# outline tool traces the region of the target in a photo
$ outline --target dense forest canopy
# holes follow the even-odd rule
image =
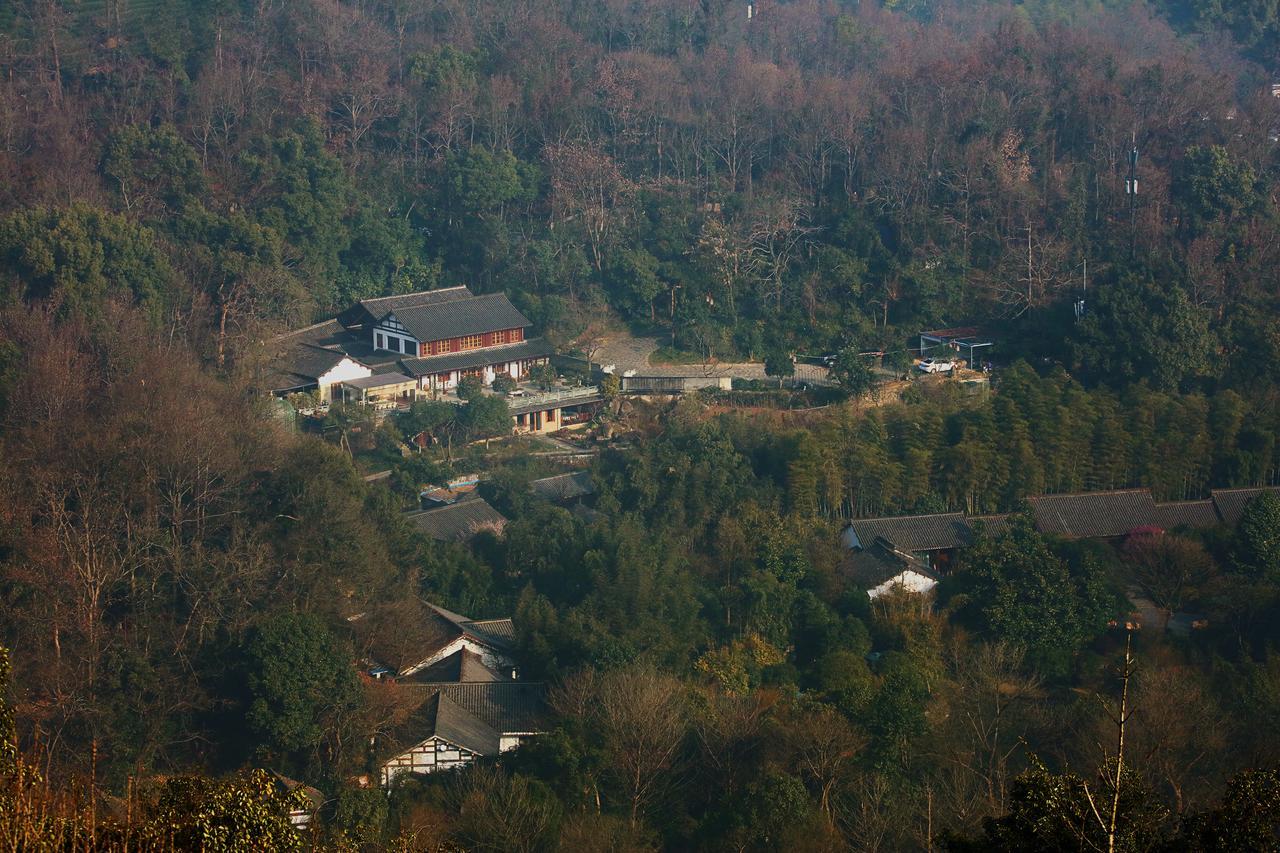
[[[102,846],[299,847],[267,767],[322,789],[314,842],[338,849],[784,850],[1259,849],[1274,847],[1279,816],[1280,497],[1254,499],[1234,529],[1138,531],[1118,543],[1060,540],[1035,530],[1023,501],[1041,494],[1146,486],[1158,501],[1204,498],[1213,488],[1280,483],[1279,97],[1280,9],[1274,0],[1148,2],[917,0],[427,2],[423,0],[20,0],[0,5],[0,836]],[[608,397],[607,419],[625,435],[591,463],[591,505],[571,510],[530,494],[529,481],[554,470],[524,444],[486,441],[509,426],[506,405],[469,387],[466,407],[424,402],[377,423],[336,405],[312,437],[284,430],[259,385],[265,340],[373,297],[458,285],[509,296],[558,347],[587,354],[604,334],[660,335],[675,357],[759,361],[780,379],[798,354],[833,354],[834,391],[856,398],[807,413],[762,412],[722,394],[657,405]],[[374,771],[370,737],[404,720],[397,692],[357,674],[370,649],[415,642],[423,599],[482,620],[513,615],[523,678],[551,685],[548,730],[498,762],[398,785],[390,796],[352,782]],[[842,568],[845,518],[946,511],[1011,514],[1002,530],[981,531],[930,599],[869,596]],[[900,367],[920,330],[974,324],[996,339],[994,389],[973,397],[944,382],[881,397],[861,351]],[[466,546],[429,540],[404,520],[422,485],[476,472],[507,526]],[[1123,630],[1135,600],[1195,631]],[[1114,719],[1138,708],[1118,761]],[[1109,799],[1119,838],[1094,806]]]
[[[1258,379],[1276,357],[1273,183],[1279,103],[1270,93],[1277,13],[1269,4],[1183,4],[786,2],[674,4],[508,3],[194,3],[179,9],[123,0],[70,5],[37,0],[11,5],[0,19],[0,167],[5,175],[0,253],[28,296],[55,293],[70,306],[120,293],[153,307],[221,361],[269,329],[331,314],[355,298],[452,283],[511,293],[544,327],[571,341],[607,306],[628,322],[666,327],[685,350],[757,357],[774,347],[820,352],[848,341],[899,348],[919,327],[1001,320],[1006,352],[1058,358],[1096,381],[1177,384]],[[1139,149],[1137,204],[1125,192],[1130,147]],[[1087,319],[1076,325],[1071,305],[1084,295]]]

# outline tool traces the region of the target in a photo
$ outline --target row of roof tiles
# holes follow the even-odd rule
[[[1280,487],[1213,490],[1206,500],[1157,503],[1147,488],[1042,496],[1027,499],[1037,527],[1042,533],[1068,538],[1108,538],[1122,536],[1137,528],[1151,526],[1170,530],[1178,527],[1201,528],[1237,524],[1248,501],[1265,491],[1280,491]],[[980,522],[990,532],[999,532],[1007,522],[1008,515],[966,516],[962,512],[852,520],[848,525],[855,538],[848,543],[855,547],[868,547],[878,538],[884,539],[903,551],[916,552],[952,549],[971,545]]]

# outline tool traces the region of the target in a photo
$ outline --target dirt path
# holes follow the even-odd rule
[[[621,375],[629,371],[645,376],[728,376],[733,378],[766,380],[772,377],[766,376],[763,363],[751,362],[741,363],[719,362],[672,365],[653,364],[650,357],[662,345],[657,337],[637,337],[624,334],[616,334],[605,340],[596,352],[595,361],[606,367],[613,365],[615,373]],[[817,365],[797,364],[794,379],[823,385],[829,381],[826,369]]]

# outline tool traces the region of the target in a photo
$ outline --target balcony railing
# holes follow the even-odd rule
[[[527,390],[520,396],[507,396],[506,399],[510,407],[523,407],[529,405],[547,405],[559,403],[567,403],[573,400],[591,397],[600,395],[599,389],[594,386],[585,386],[581,387],[546,391],[531,392]]]

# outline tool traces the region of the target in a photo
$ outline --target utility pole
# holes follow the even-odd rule
[[[1136,254],[1136,198],[1138,194],[1138,188],[1137,167],[1139,154],[1136,144],[1136,131],[1133,137],[1133,144],[1128,156],[1129,170],[1126,180],[1126,193],[1129,201],[1131,244],[1131,258]]]
[[[1075,301],[1075,315],[1078,322],[1083,317],[1085,310],[1087,294],[1087,256],[1083,261],[1083,271],[1082,288],[1080,298]]]
[[[1027,307],[1030,310],[1033,300],[1033,264],[1032,241],[1032,226],[1028,223],[1027,230]]]

